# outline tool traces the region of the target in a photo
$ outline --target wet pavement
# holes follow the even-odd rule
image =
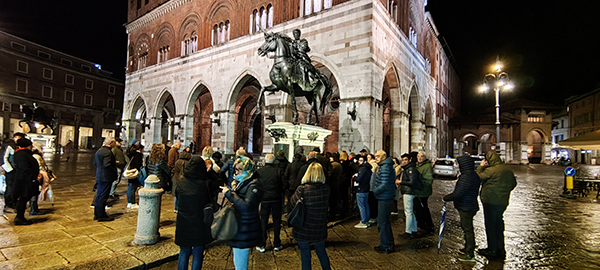
[[[388,255],[376,253],[372,248],[380,241],[376,227],[357,229],[353,227],[359,219],[355,216],[331,224],[326,245],[333,269],[600,269],[600,204],[595,198],[595,191],[588,196],[568,199],[557,196],[562,192],[564,167],[534,164],[528,166],[518,165],[510,166],[517,176],[518,187],[512,192],[510,204],[505,214],[507,258],[503,261],[489,261],[483,257],[476,255],[477,263],[458,262],[458,249],[463,247],[462,232],[457,211],[449,204],[446,220],[446,233],[438,254],[436,235],[410,240],[397,237],[404,231],[404,218],[402,212],[392,220],[397,252]],[[93,222],[93,210],[89,206],[93,198],[94,168],[91,164],[93,153],[78,153],[78,159],[67,162],[54,156],[47,156],[48,164],[59,178],[53,185],[56,200],[54,206],[46,201],[39,206],[47,215],[31,217],[35,223],[30,226],[12,226],[13,214],[6,214],[10,221],[0,218],[0,269],[175,269],[178,247],[174,244],[175,216],[171,194],[163,195],[160,229],[161,241],[153,246],[137,246],[133,244],[138,212],[126,210],[126,180],[116,189],[122,199],[110,201],[113,208],[106,212],[116,217],[115,222]],[[284,226],[282,240],[285,250],[274,252],[270,240],[265,254],[252,250],[249,269],[298,269],[300,265],[299,250],[291,235],[291,229]],[[221,242],[206,250],[204,269],[234,269],[231,249]],[[434,195],[428,200],[434,222],[439,224],[442,196],[452,191],[455,181],[437,179],[434,184]],[[474,217],[477,246],[486,247],[482,210]],[[600,172],[600,166],[581,166],[590,175]],[[319,263],[313,251],[313,267],[320,269]]]

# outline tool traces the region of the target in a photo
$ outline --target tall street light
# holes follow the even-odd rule
[[[502,64],[497,56],[496,62],[491,73],[486,74],[483,81],[483,85],[479,88],[481,92],[486,92],[492,87],[495,93],[496,125],[496,148],[498,149],[500,142],[500,111],[499,94],[501,90],[511,90],[514,86],[509,82],[507,73],[502,71]]]

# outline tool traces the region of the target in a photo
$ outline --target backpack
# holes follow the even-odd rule
[[[142,166],[139,171],[138,175],[137,176],[138,181],[141,183],[142,187],[146,186],[145,185],[145,179],[146,179],[148,175],[147,174],[146,166]]]

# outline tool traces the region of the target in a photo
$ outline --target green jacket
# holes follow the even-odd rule
[[[421,163],[417,163],[417,169],[421,175],[422,177],[423,189],[421,190],[415,190],[415,196],[418,197],[428,197],[432,195],[433,172],[431,161],[428,159]]]
[[[111,149],[111,150],[113,154],[115,157],[117,167],[119,167],[124,168],[127,163],[123,152],[120,147],[116,146]]]
[[[484,166],[480,166],[475,170],[481,179],[482,185],[480,196],[482,203],[496,205],[503,205],[507,206],[509,203],[510,193],[517,185],[514,174],[504,163],[495,151],[490,151],[486,154],[486,158],[488,165]]]

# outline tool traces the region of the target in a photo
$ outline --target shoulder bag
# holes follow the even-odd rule
[[[303,224],[305,219],[306,209],[303,200],[304,185],[299,186],[300,190],[300,197],[293,208],[288,215],[287,221],[289,226],[294,227],[301,227]]]
[[[211,225],[211,233],[214,240],[219,240],[223,241],[232,239],[236,235],[238,231],[238,224],[233,203],[229,202],[224,196],[223,202],[219,211],[214,215],[214,219]]]

